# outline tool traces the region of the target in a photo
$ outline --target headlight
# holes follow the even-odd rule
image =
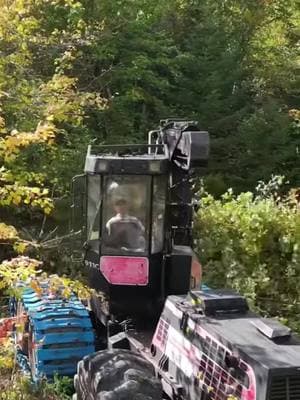
[[[160,172],[161,168],[160,163],[159,161],[150,161],[149,164],[149,171],[153,173],[157,173]]]
[[[108,168],[108,162],[105,160],[100,160],[99,162],[98,160],[97,167],[98,171],[101,173],[106,172]]]

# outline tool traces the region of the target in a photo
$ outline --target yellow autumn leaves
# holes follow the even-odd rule
[[[16,252],[20,254],[24,253],[28,245],[28,243],[22,240],[19,236],[17,231],[13,226],[0,222],[0,244],[11,244]]]
[[[5,127],[5,122],[4,118],[0,116],[0,132],[2,132],[2,131]]]
[[[8,261],[8,260],[3,261],[0,265],[0,289],[7,290],[11,291],[13,295],[17,296],[20,292],[21,289],[17,287],[17,283],[21,281],[25,282],[35,276],[38,272],[38,268],[42,263],[38,261],[24,256],[19,256],[21,257],[14,258]]]
[[[56,127],[50,122],[46,122],[48,123],[39,124],[34,132],[18,132],[17,130],[13,130],[11,133],[0,139],[0,155],[4,160],[5,162],[9,162],[13,161],[20,152],[22,148],[26,147],[32,144],[39,144],[44,143],[49,145],[53,145],[56,132]]]
[[[18,297],[22,294],[24,287],[31,287],[40,297],[44,292],[48,295],[60,298],[68,298],[73,294],[77,295],[79,299],[85,300],[88,299],[93,291],[79,281],[70,279],[66,277],[60,277],[57,275],[49,275],[41,270],[42,263],[40,261],[24,256],[20,256],[7,261],[3,261],[0,265],[0,289],[9,291],[9,294]]]
[[[16,229],[13,226],[9,225],[4,224],[6,223],[1,223],[0,221],[0,241],[14,240],[18,238],[18,234]]]
[[[32,172],[24,170],[20,171],[20,170],[16,171],[11,169],[8,169],[3,166],[0,169],[0,181],[4,183],[5,184],[11,184],[18,183],[19,185],[26,186],[34,184],[36,185],[43,186],[46,179],[46,175],[44,173]]]
[[[28,244],[28,243],[24,241],[20,238],[16,229],[12,225],[8,225],[3,222],[0,222],[0,244],[9,244],[13,245],[14,250],[19,254],[20,254],[24,253],[27,248]]]
[[[22,186],[17,184],[7,185],[0,187],[0,206],[9,206],[16,205],[14,206],[26,205],[39,208],[46,214],[50,214],[53,209],[53,204],[52,200],[48,196],[48,189],[43,188],[35,187]]]
[[[48,196],[48,189],[36,187],[31,187],[19,185],[16,183],[12,185],[7,184],[1,187],[0,188],[0,206],[7,207],[13,206],[18,207],[22,205],[40,209],[43,213],[47,215],[51,213],[54,207],[53,202]],[[24,253],[28,245],[28,244],[20,238],[17,231],[13,226],[0,222],[0,242],[8,244],[12,244],[15,251],[20,254]]]
[[[56,133],[56,127],[50,122],[40,123],[34,132],[19,132],[15,130],[8,134],[5,129],[5,121],[1,116],[0,123],[2,137],[0,137],[0,158],[12,168],[8,169],[3,166],[0,169],[0,207],[17,207],[24,206],[39,209],[46,215],[50,214],[54,208],[53,202],[49,196],[49,190],[43,187],[30,186],[31,183],[35,184],[43,185],[44,176],[39,173],[32,173],[24,171],[24,173],[14,172],[13,167],[13,162],[23,149],[33,144],[42,144],[53,145]],[[0,222],[0,238],[3,243],[10,243],[18,253],[22,253],[26,250],[27,244],[21,239],[20,239],[16,230],[13,226],[9,226]]]
[[[0,182],[5,183],[0,188],[0,206],[15,206],[26,205],[39,208],[46,214],[50,214],[53,209],[53,205],[52,201],[48,196],[48,190],[43,188],[29,186],[20,184],[19,179],[15,177],[12,170],[8,170],[3,167],[0,170]],[[4,162],[9,163],[14,161],[22,149],[33,144],[40,144],[44,143],[49,145],[53,145],[56,132],[56,128],[51,122],[39,123],[34,132],[19,132],[15,129],[9,134],[4,134],[0,139],[0,157]],[[41,174],[35,177],[33,173],[31,176],[22,177],[25,181],[31,180],[41,184]],[[0,121],[0,128],[5,128],[5,121],[1,116]],[[22,250],[24,246],[18,250]]]

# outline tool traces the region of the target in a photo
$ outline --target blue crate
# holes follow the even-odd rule
[[[30,336],[33,346],[31,361],[32,379],[37,381],[43,377],[53,378],[54,374],[72,376],[76,373],[77,363],[85,356],[95,351],[95,337],[91,321],[88,312],[82,303],[76,296],[72,296],[68,299],[54,298],[48,294],[46,290],[40,296],[34,290],[28,287],[24,287],[22,299],[25,311],[28,313]],[[43,285],[45,289],[48,287],[45,282]]]

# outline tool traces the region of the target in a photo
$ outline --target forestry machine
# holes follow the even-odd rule
[[[84,174],[73,179],[73,230],[82,230],[85,266],[90,286],[96,290],[88,304],[83,305],[75,296],[67,300],[49,297],[45,282],[45,293],[39,296],[30,288],[24,289],[23,300],[17,304],[17,315],[29,314],[28,339],[23,351],[28,354],[33,378],[38,379],[44,375],[50,377],[56,372],[63,375],[74,375],[77,370],[74,380],[76,392],[74,400],[157,400],[161,399],[184,400],[300,400],[300,340],[288,329],[275,320],[262,318],[250,311],[244,297],[227,290],[213,290],[201,285],[201,270],[192,250],[193,206],[192,195],[193,172],[206,165],[209,152],[209,133],[199,130],[197,122],[178,119],[162,120],[158,129],[150,132],[148,144],[88,147]]]

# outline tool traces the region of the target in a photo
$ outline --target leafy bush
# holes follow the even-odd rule
[[[76,294],[79,299],[85,300],[90,297],[92,290],[80,281],[71,279],[65,276],[49,275],[41,269],[37,268],[42,266],[42,262],[24,256],[20,256],[10,260],[6,260],[0,263],[0,290],[3,290],[8,296],[21,297],[24,287],[21,287],[17,284],[21,282],[25,282],[27,287],[31,287],[39,296],[46,290],[52,295],[58,297],[69,298],[72,294]],[[46,280],[48,283],[48,289],[42,288]]]
[[[261,193],[257,196],[249,192],[236,196],[229,190],[218,201],[209,195],[204,196],[201,201],[202,206],[198,212],[196,224],[196,230],[197,250],[203,263],[206,282],[212,286],[219,287],[230,287],[244,294],[249,300],[250,304],[263,314],[278,317],[300,332],[300,213],[299,206],[290,199],[279,198],[277,194],[269,195],[266,185],[260,185]]]
[[[0,394],[0,399],[3,400],[67,400],[71,399],[72,392],[74,392],[71,378],[60,378],[56,377],[53,383],[43,382],[38,385],[33,385],[29,378],[23,376],[17,373],[12,376],[12,379],[3,379],[1,376],[0,383],[0,387],[3,386],[3,390]]]
[[[72,379],[65,377],[61,377],[55,376],[52,382],[48,382],[46,379],[35,385],[28,376],[24,376],[17,368],[15,357],[15,349],[14,342],[10,339],[1,342],[0,351],[0,400],[67,400],[71,399],[74,389]]]

